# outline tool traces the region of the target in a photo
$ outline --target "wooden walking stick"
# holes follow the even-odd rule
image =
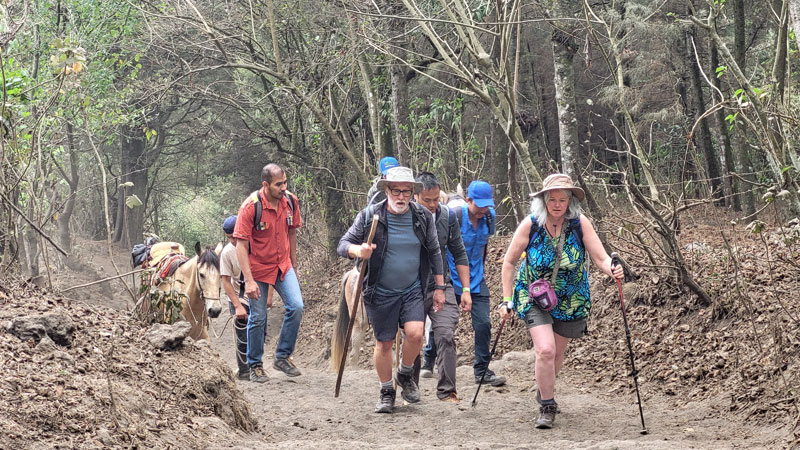
[[[366,268],[366,261],[362,261],[357,282],[355,287],[354,302],[353,308],[350,314],[350,318],[344,344],[341,361],[338,372],[335,389],[335,398],[339,396],[342,378],[348,352],[348,348],[351,338],[362,290],[362,286]],[[370,232],[366,243],[371,245],[375,233],[379,218],[378,214],[374,214],[372,220]]]

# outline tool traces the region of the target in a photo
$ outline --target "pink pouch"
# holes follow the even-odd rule
[[[552,310],[556,305],[558,301],[554,289],[548,281],[540,278],[529,285],[529,295],[532,301],[542,310],[548,312]]]

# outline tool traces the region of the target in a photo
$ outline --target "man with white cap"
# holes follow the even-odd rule
[[[433,309],[440,311],[445,303],[443,266],[435,223],[430,212],[419,204],[412,202],[412,195],[421,191],[423,183],[415,182],[411,168],[395,167],[388,170],[385,178],[378,181],[378,188],[384,191],[387,199],[368,207],[357,215],[354,223],[340,240],[337,250],[340,256],[360,259],[367,265],[363,285],[363,300],[365,309],[376,338],[373,358],[380,385],[380,396],[374,412],[391,414],[396,395],[392,380],[392,349],[399,324],[404,328],[405,337],[402,346],[402,358],[395,379],[402,389],[402,396],[409,404],[420,401],[420,392],[413,375],[413,364],[422,347],[425,314],[424,307],[425,293],[429,287],[428,278],[431,273],[434,278]],[[373,214],[378,214],[379,220],[372,243],[367,243]]]

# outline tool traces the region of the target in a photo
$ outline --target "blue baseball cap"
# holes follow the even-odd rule
[[[391,168],[398,167],[399,165],[398,161],[394,157],[388,156],[381,159],[379,163],[379,169],[382,175],[386,175],[386,172]]]
[[[237,215],[232,215],[225,219],[225,220],[223,224],[223,230],[226,235],[233,234],[234,231],[237,218]]]
[[[489,206],[494,207],[495,206],[492,195],[492,188],[486,181],[480,180],[471,181],[467,191],[467,197],[473,200],[476,206],[480,207],[480,208]]]

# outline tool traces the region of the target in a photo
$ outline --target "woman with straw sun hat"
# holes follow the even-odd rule
[[[552,428],[558,408],[554,398],[555,378],[562,366],[565,350],[570,339],[583,337],[587,331],[587,319],[591,309],[586,256],[590,256],[594,265],[609,276],[620,278],[624,275],[621,265],[611,266],[611,257],[607,254],[590,221],[582,213],[580,203],[585,197],[584,191],[573,184],[569,176],[557,173],[546,177],[541,190],[532,195],[531,214],[519,224],[505,256],[502,269],[503,302],[500,313],[503,318],[514,312],[527,324],[533,343],[536,357],[534,371],[538,386],[536,398],[540,406],[535,426],[539,428]],[[518,271],[516,265],[524,251],[525,258]]]

